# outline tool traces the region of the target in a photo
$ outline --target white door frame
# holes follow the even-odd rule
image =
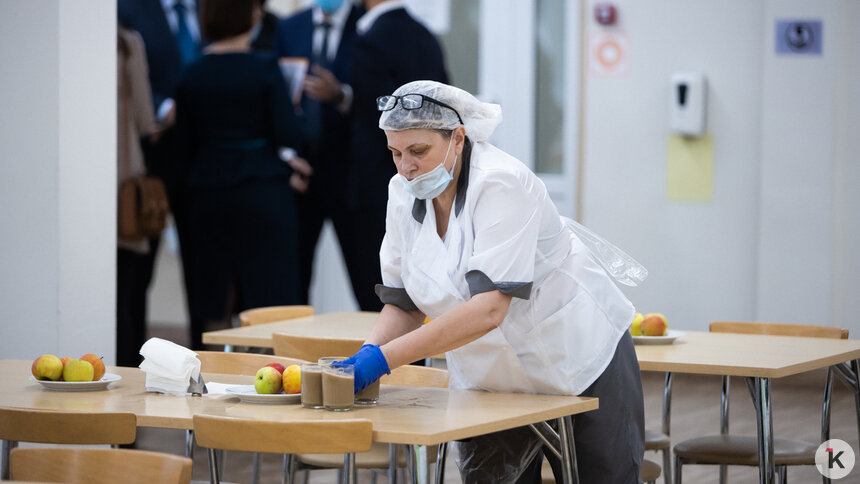
[[[521,160],[531,169],[535,169],[534,150],[536,53],[535,44],[536,0],[482,0],[481,15],[479,66],[480,95],[483,100],[502,104],[504,120],[490,140],[502,149]],[[565,2],[565,48],[564,75],[567,86],[563,116],[564,150],[561,174],[539,174],[561,214],[572,217],[577,214],[579,195],[577,180],[579,162],[580,124],[580,100],[581,0],[556,0]]]

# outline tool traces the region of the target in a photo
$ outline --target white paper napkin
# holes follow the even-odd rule
[[[198,379],[200,372],[200,362],[195,352],[169,341],[158,338],[151,338],[140,348],[140,354],[145,358],[140,367],[146,374],[146,390],[177,395],[185,395],[191,378]]]

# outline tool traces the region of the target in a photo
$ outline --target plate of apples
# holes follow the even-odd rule
[[[683,331],[669,330],[666,317],[662,314],[658,313],[649,313],[644,315],[640,313],[636,313],[630,327],[630,331],[634,344],[655,345],[662,345],[673,344],[676,339],[684,335]]]
[[[299,365],[292,365],[285,367],[278,363],[271,363],[258,370],[255,376],[253,385],[239,385],[226,388],[226,392],[236,396],[244,403],[267,404],[282,404],[301,403],[301,392],[300,369]]]
[[[47,354],[39,357],[32,363],[30,380],[38,383],[48,390],[76,392],[107,390],[110,384],[121,380],[122,376],[105,372],[105,366],[101,358],[92,353],[88,353],[77,360],[67,357],[60,358],[54,355]]]

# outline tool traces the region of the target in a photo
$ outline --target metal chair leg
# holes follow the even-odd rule
[[[681,457],[675,456],[674,476],[675,480],[675,484],[682,484],[682,466]]]
[[[671,446],[662,450],[663,456],[663,470],[664,484],[672,484],[672,469],[671,450]]]
[[[0,468],[0,479],[5,480],[10,480],[10,460],[11,450],[17,447],[18,444],[17,441],[3,440],[0,441],[0,445],[2,445],[2,468]]]
[[[215,449],[210,448],[207,452],[208,456],[209,472],[210,476],[209,480],[210,484],[220,484],[220,477],[218,461],[217,455]]]

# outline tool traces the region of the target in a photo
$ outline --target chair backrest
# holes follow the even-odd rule
[[[190,484],[192,469],[192,460],[183,456],[141,450],[62,447],[64,448],[16,448],[11,451],[11,476],[15,481],[58,482],[76,484],[110,484],[114,483],[139,484],[159,483],[170,484]]]
[[[835,327],[778,323],[748,322],[712,322],[710,325],[710,332],[725,333],[757,334],[783,336],[814,337],[836,339],[848,339],[849,334],[849,330]]]
[[[448,371],[443,369],[417,366],[411,365],[404,365],[391,371],[391,375],[384,375],[379,382],[389,385],[416,386],[443,388],[448,388]]]
[[[330,356],[351,356],[357,352],[364,342],[357,339],[327,338],[319,337],[301,336],[279,333],[274,333],[272,337],[274,354],[280,356],[300,359],[315,362],[321,357]]]
[[[372,422],[366,419],[283,421],[267,421],[197,414],[193,416],[194,433],[198,444],[202,447],[237,451],[288,454],[311,453],[356,453],[370,450],[372,443]]]
[[[132,444],[136,438],[136,416],[132,413],[79,412],[53,411],[0,407],[0,439],[13,441],[58,444],[96,445],[101,444]]]
[[[276,306],[256,308],[243,311],[239,313],[239,318],[242,326],[246,326],[269,323],[314,315],[314,307],[306,305],[291,305],[287,306]]]
[[[280,363],[286,367],[295,364],[300,364],[306,362],[298,359],[261,354],[233,352],[228,353],[216,351],[197,351],[198,358],[201,362],[201,372],[237,375],[255,375],[260,368],[270,363]]]

